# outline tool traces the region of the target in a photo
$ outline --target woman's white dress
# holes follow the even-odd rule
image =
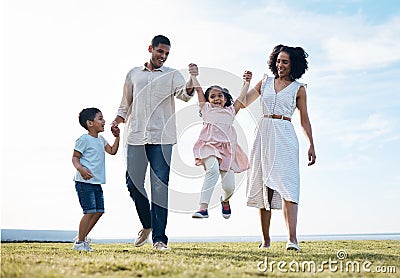
[[[282,198],[288,201],[299,203],[299,189],[300,185],[299,168],[299,153],[298,140],[295,131],[291,122],[287,120],[262,117],[256,132],[256,136],[250,156],[250,169],[248,170],[247,191],[247,205],[251,207],[270,209],[282,209]],[[296,101],[297,93],[300,87],[305,85],[295,81],[276,94],[274,84],[274,77],[265,77],[262,82],[260,99],[262,115],[280,115],[291,118],[296,108]],[[267,187],[275,191],[270,205],[268,202],[268,193]]]

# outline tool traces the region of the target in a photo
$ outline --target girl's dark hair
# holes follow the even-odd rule
[[[93,121],[96,116],[97,113],[102,112],[97,108],[84,108],[79,114],[79,122],[81,126],[88,130],[87,123],[88,119],[90,121]]]
[[[216,85],[212,85],[206,90],[205,95],[206,101],[209,102],[209,100],[208,100],[210,92],[212,89],[216,89],[221,91],[225,97],[226,98],[226,102],[224,106],[225,107],[231,106],[233,102],[233,99],[228,90],[228,89],[220,87],[221,86]]]
[[[271,54],[270,53],[268,64],[270,69],[276,78],[278,77],[278,71],[276,67],[276,63],[279,52],[284,52],[288,53],[291,64],[290,77],[293,81],[301,77],[305,72],[308,68],[308,63],[306,59],[308,55],[303,48],[299,47],[291,47],[279,44],[281,45],[275,46]]]
[[[215,85],[213,85],[206,89],[206,90],[204,94],[205,96],[206,102],[209,102],[209,95],[211,90],[214,89],[220,90],[223,94],[225,96],[226,102],[224,106],[225,107],[231,106],[233,102],[233,99],[228,90],[228,89],[220,87],[221,86]],[[200,108],[199,115],[201,118],[202,116],[201,109]]]

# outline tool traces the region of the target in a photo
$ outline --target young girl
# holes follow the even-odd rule
[[[232,97],[227,89],[216,85],[209,87],[204,93],[196,77],[198,74],[197,64],[189,64],[189,72],[194,86],[198,96],[201,117],[203,118],[204,124],[199,137],[193,148],[196,165],[203,165],[206,172],[201,193],[199,210],[192,215],[193,218],[208,218],[208,206],[215,186],[221,173],[223,195],[220,197],[222,208],[222,216],[227,220],[231,215],[231,211],[229,200],[233,193],[235,188],[234,173],[239,173],[244,171],[249,168],[248,158],[237,142],[237,136],[233,124],[235,116],[239,110],[245,106],[245,97],[249,87],[249,83],[252,73],[246,70],[243,76],[245,82],[240,95],[234,103]]]

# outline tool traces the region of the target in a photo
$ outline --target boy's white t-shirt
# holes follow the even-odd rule
[[[100,135],[96,138],[88,134],[84,134],[76,140],[75,146],[75,150],[81,153],[80,164],[88,169],[89,169],[93,176],[90,180],[84,180],[78,171],[77,171],[73,181],[76,181],[94,184],[106,184],[105,169],[105,146],[107,145],[107,141]]]

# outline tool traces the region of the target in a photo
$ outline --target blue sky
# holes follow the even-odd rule
[[[99,106],[108,124],[113,120],[121,97],[124,79],[129,69],[148,60],[147,46],[154,34],[168,35],[172,43],[171,53],[166,65],[185,71],[189,62],[196,62],[201,68],[203,82],[217,82],[234,91],[245,68],[253,72],[253,86],[268,70],[266,64],[268,56],[274,46],[281,43],[294,46],[302,46],[309,54],[309,69],[300,81],[307,83],[308,105],[317,153],[317,165],[306,167],[307,142],[299,125],[297,112],[293,119],[300,145],[301,189],[298,228],[299,235],[306,234],[370,233],[399,232],[400,196],[400,120],[399,78],[400,74],[400,5],[395,1],[226,1],[115,1],[35,1],[3,1],[3,24],[2,111],[3,115],[2,158],[1,228],[76,230],[81,213],[72,179],[74,173],[71,158],[74,142],[84,131],[77,122],[77,115],[84,106]],[[242,176],[238,176],[237,191],[232,199],[233,215],[229,221],[222,219],[218,207],[210,211],[210,218],[204,221],[190,219],[190,210],[197,209],[197,200],[187,206],[191,208],[180,211],[179,206],[184,200],[174,200],[167,231],[170,236],[227,235],[260,235],[258,212],[245,206],[245,187]],[[124,184],[124,155],[122,146],[116,157],[107,157],[107,183],[104,187],[107,212],[93,231],[93,237],[134,237],[141,226]],[[176,152],[174,170],[171,175],[171,190],[185,194],[200,191],[202,170],[193,166],[191,148],[197,135],[199,125],[182,130]],[[237,126],[243,134],[244,149],[251,149],[258,105],[258,101],[238,117]],[[274,210],[271,230],[274,235],[285,235],[282,212]],[[196,99],[186,103],[177,103],[178,116],[193,112],[196,121]],[[182,168],[188,169],[193,176],[181,175]],[[105,131],[103,136],[111,141],[111,132]],[[183,164],[176,162],[179,155]]]

